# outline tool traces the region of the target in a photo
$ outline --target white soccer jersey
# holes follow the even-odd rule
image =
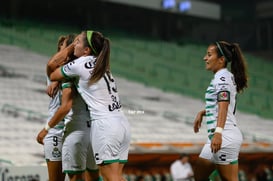
[[[89,81],[95,66],[96,58],[92,56],[87,56],[85,57],[81,57],[63,66],[61,70],[64,76],[70,78],[78,76],[79,80],[76,85],[78,91],[81,95],[88,106],[92,122],[90,135],[92,146],[96,160],[96,164],[118,162],[123,163],[127,162],[131,135],[129,122],[121,110],[121,106],[115,82],[111,74],[105,73],[101,79],[90,86]]]
[[[229,126],[233,126],[237,124],[235,116],[234,117],[236,106],[236,93],[237,95],[236,87],[236,83],[235,85],[233,74],[229,72],[226,68],[224,68],[215,73],[214,77],[211,81],[206,91],[205,97],[206,101],[206,121],[208,132],[209,137],[211,137],[212,136],[217,124],[218,110],[218,102],[221,101],[229,101],[228,111],[226,120],[225,127]]]
[[[48,123],[50,120],[54,115],[56,111],[57,111],[61,104],[61,90],[58,90],[57,94],[52,98],[50,98],[50,100],[48,108],[48,112],[49,116],[47,120]],[[58,130],[63,130],[64,126],[64,120],[61,120],[54,128]],[[47,76],[47,85],[48,87],[51,83],[50,79]],[[52,131],[51,129],[50,132]]]
[[[64,121],[62,119],[54,128],[50,129],[49,130],[47,135],[45,136],[44,141],[44,152],[46,160],[55,161],[61,161],[62,157],[62,151],[61,153],[62,147],[62,138],[64,125]],[[56,112],[60,106],[61,104],[61,90],[58,90],[57,94],[52,98],[50,98],[50,104],[49,102],[48,112],[49,116],[48,117],[47,122],[49,122]],[[52,83],[51,82],[47,76],[47,84],[48,86]]]
[[[65,125],[70,124],[70,127],[75,127],[75,129],[79,128],[83,128],[89,125],[90,127],[90,117],[88,108],[81,96],[77,93],[78,94],[73,95],[73,102],[72,107],[68,114],[66,115],[65,120]],[[72,82],[64,82],[66,83],[62,83],[62,89],[68,88],[72,88],[73,84]]]
[[[106,118],[112,115],[120,114],[121,110],[121,106],[118,94],[116,85],[112,75],[105,74],[99,81],[95,83],[90,86],[89,83],[90,77],[95,65],[96,58],[92,56],[87,56],[85,57],[81,57],[63,66],[61,70],[64,76],[69,78],[77,76],[81,77],[78,82],[77,87],[78,91],[81,95],[87,104],[90,111],[90,116],[92,120],[101,119]]]

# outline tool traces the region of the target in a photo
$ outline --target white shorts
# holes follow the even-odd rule
[[[44,153],[46,161],[62,161],[62,144],[63,130],[53,128],[51,129],[50,129],[48,133],[44,139]]]
[[[241,131],[238,127],[231,125],[233,126],[229,126],[223,130],[222,135],[222,142],[221,149],[216,153],[212,153],[211,148],[211,142],[210,138],[204,146],[199,156],[200,157],[211,161],[216,164],[226,165],[229,164],[237,163],[238,159],[238,157],[241,145],[243,140]]]
[[[64,136],[64,140],[62,152],[63,152],[63,160],[62,158],[63,172],[65,173],[72,174],[84,172],[86,170],[92,171],[96,171],[98,170],[98,166],[96,165],[90,140],[90,128],[85,128],[81,130],[65,131]]]
[[[116,162],[123,163],[127,163],[128,157],[131,135],[130,126],[128,121],[126,117],[122,114],[123,115],[117,115],[107,119],[103,119],[97,120],[92,121],[91,132],[92,145],[96,162],[98,164],[103,164],[101,163],[107,164]]]

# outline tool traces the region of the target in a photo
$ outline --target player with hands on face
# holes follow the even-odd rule
[[[122,111],[118,91],[115,80],[110,70],[110,40],[101,33],[97,31],[88,30],[82,32],[76,39],[72,46],[65,49],[51,58],[51,60],[48,64],[48,69],[50,73],[50,79],[56,81],[64,80],[68,78],[79,78],[76,86],[77,90],[88,106],[91,119],[91,132],[90,136],[93,149],[93,154],[96,159],[96,163],[99,167],[99,169],[104,181],[119,181],[124,180],[122,174],[124,166],[128,159],[130,140],[131,135],[129,122]],[[58,68],[54,62],[63,62],[65,59],[72,51],[77,58],[72,62]]]

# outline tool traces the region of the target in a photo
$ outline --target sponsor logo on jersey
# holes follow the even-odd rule
[[[221,77],[220,79],[221,81],[225,81],[225,77]]]
[[[224,86],[221,86],[220,90],[223,91],[224,91],[228,90],[227,86],[223,85]]]
[[[95,67],[95,62],[86,62],[88,63],[84,63],[86,64],[84,65],[86,69],[91,69]]]
[[[219,156],[219,159],[222,161],[226,161],[226,155],[223,154]]]
[[[69,70],[71,70],[69,66],[70,65],[64,65],[63,67],[63,71],[66,72]]]

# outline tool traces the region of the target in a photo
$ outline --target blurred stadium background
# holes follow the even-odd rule
[[[272,60],[273,36],[273,2],[269,0],[251,0],[247,1],[223,0],[200,0],[81,0],[77,1],[67,0],[28,1],[11,0],[1,2],[0,11],[0,116],[0,176],[2,181],[15,178],[16,173],[18,178],[31,177],[41,180],[46,176],[46,170],[42,146],[35,142],[36,135],[43,126],[47,115],[48,98],[45,92],[45,65],[49,58],[56,50],[56,41],[60,35],[71,33],[77,33],[85,29],[92,29],[100,31],[111,39],[112,44],[111,55],[112,70],[116,77],[124,110],[132,126],[132,142],[128,164],[125,169],[125,175],[129,181],[135,181],[140,174],[144,176],[145,181],[170,181],[169,166],[182,152],[190,153],[192,166],[206,139],[205,124],[200,133],[194,135],[192,126],[195,115],[204,105],[203,98],[204,91],[212,75],[204,70],[203,58],[208,44],[217,40],[225,40],[239,43],[244,53],[248,63],[250,82],[249,88],[239,97],[237,117],[244,136],[244,141],[240,155],[240,170],[239,179],[252,181],[257,180],[272,180],[273,152],[273,83],[272,76],[273,64]]]

